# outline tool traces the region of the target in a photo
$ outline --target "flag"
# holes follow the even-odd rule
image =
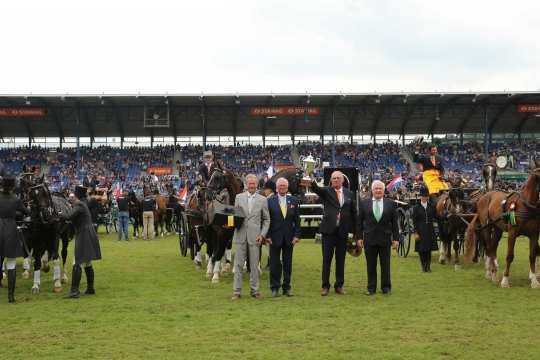
[[[179,197],[181,201],[185,202],[187,195],[188,190],[188,186],[187,181],[184,187],[179,193]]]
[[[386,187],[388,192],[392,192],[396,190],[401,184],[402,183],[402,179],[401,175],[398,175],[394,177],[394,179],[389,183],[388,183]]]
[[[273,161],[272,161],[266,172],[267,172],[268,176],[268,178],[271,178],[274,174],[274,172]]]
[[[116,200],[117,199],[121,196],[121,191],[120,186],[118,183],[114,192],[114,196]]]

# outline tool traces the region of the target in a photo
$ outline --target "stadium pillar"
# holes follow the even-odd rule
[[[203,131],[203,150],[206,150],[207,148],[206,142],[207,134],[207,126],[205,114],[205,107],[204,100],[201,100],[201,115],[200,113],[202,123]]]
[[[75,112],[76,118],[77,135],[76,140],[76,153],[77,173],[77,179],[80,179],[80,128],[80,108],[78,105]]]
[[[483,130],[484,128],[484,154],[486,159],[487,159],[488,153],[489,140],[488,121],[488,108],[486,104],[484,107]]]
[[[335,145],[336,137],[335,118],[335,104],[332,108],[332,145],[331,149],[332,153],[332,165],[335,169],[336,166],[335,159]]]

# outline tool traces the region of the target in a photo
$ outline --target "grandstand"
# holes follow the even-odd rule
[[[415,93],[311,94],[115,95],[18,95],[0,96],[0,155],[7,173],[19,173],[24,165],[40,166],[52,181],[64,187],[76,177],[105,177],[117,182],[138,183],[142,174],[152,171],[166,175],[175,175],[176,186],[182,186],[185,181],[192,180],[203,149],[210,148],[231,168],[240,173],[255,171],[261,175],[269,166],[289,166],[297,163],[300,156],[310,154],[335,166],[355,166],[365,173],[402,173],[410,171],[406,145],[418,134],[440,144],[440,151],[449,169],[470,173],[473,179],[480,164],[493,156],[503,154],[512,160],[510,165],[513,170],[523,171],[529,156],[539,150],[535,140],[540,130],[540,92],[493,93]]]

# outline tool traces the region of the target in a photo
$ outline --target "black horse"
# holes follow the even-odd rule
[[[139,229],[143,227],[143,205],[142,200],[138,198],[134,192],[130,192],[128,196],[129,206],[129,215],[130,221],[133,226],[133,238],[137,238],[140,233]]]
[[[68,212],[71,206],[65,198],[60,196],[51,194],[46,184],[42,182],[27,188],[27,194],[28,204],[30,208],[30,221],[25,223],[23,230],[27,255],[32,257],[34,261],[34,281],[32,289],[32,293],[38,293],[40,289],[40,272],[42,268],[45,272],[49,271],[48,262],[52,259],[54,263],[53,276],[54,286],[53,291],[59,292],[63,289],[61,283],[67,281],[67,276],[65,270],[65,264],[67,257],[67,249],[70,238],[73,236],[73,229],[71,225],[61,220],[59,214]],[[59,245],[60,239],[62,242],[62,262],[63,268],[61,274],[59,261]]]
[[[212,283],[218,283],[221,270],[221,261],[226,250],[232,243],[232,239],[234,232],[234,228],[227,228],[213,224],[216,208],[222,205],[234,205],[235,198],[240,191],[239,181],[237,176],[231,172],[222,168],[219,164],[208,183],[206,188],[201,190],[203,193],[202,200],[202,204],[203,209],[202,213],[205,226],[205,238],[209,259],[207,269],[207,277],[212,276]]]

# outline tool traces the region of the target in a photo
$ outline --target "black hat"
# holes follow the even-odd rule
[[[276,185],[273,180],[269,180],[264,184],[263,189],[269,189],[273,191],[271,192],[276,192]]]
[[[429,191],[427,187],[425,186],[421,186],[419,191],[419,195],[423,197],[429,197]]]
[[[6,177],[2,179],[2,186],[4,191],[12,190],[15,186],[16,183],[14,178]]]
[[[75,189],[75,193],[74,191],[75,196],[79,199],[82,199],[87,197],[87,188],[83,186],[76,186]]]

